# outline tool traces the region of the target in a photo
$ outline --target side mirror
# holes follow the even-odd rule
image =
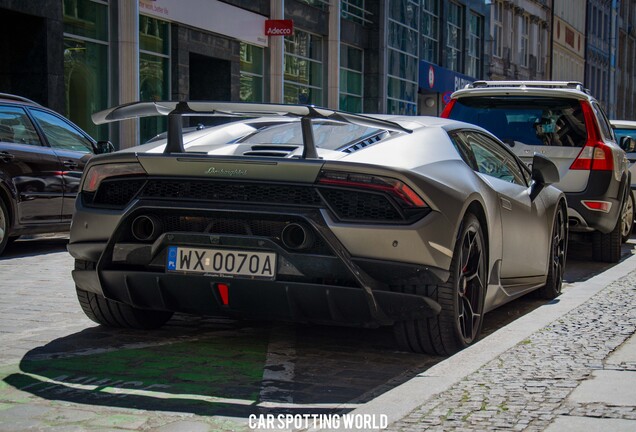
[[[624,136],[620,138],[619,144],[622,149],[627,153],[630,153],[635,151],[636,147],[636,141],[630,136]]]
[[[115,151],[115,149],[113,145],[110,141],[98,141],[96,146],[96,150],[95,153],[98,154],[102,154],[111,153]]]
[[[560,175],[558,169],[554,163],[549,159],[541,154],[535,153],[533,158],[532,167],[532,172],[531,177],[533,181],[530,192],[530,197],[533,201],[545,187],[560,181]]]

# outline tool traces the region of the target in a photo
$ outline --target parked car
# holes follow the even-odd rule
[[[68,231],[82,171],[89,158],[96,152],[105,150],[108,146],[103,142],[100,147],[91,137],[64,117],[28,99],[19,96],[0,93],[0,255],[9,242],[17,239],[20,235]]]
[[[68,249],[77,262],[73,275],[81,308],[89,318],[105,326],[151,329],[163,325],[176,312],[245,318],[373,327],[392,326],[402,349],[447,356],[477,341],[485,312],[533,290],[550,299],[560,294],[567,244],[566,197],[550,184],[559,180],[555,164],[537,154],[531,171],[503,143],[480,126],[432,117],[358,115],[309,106],[202,102],[143,102],[94,114],[96,124],[138,116],[164,114],[169,116],[167,140],[91,159],[81,181]],[[182,135],[180,115],[220,114],[257,117]]]
[[[615,134],[621,145],[626,150],[629,163],[629,168],[631,176],[631,201],[625,205],[625,211],[624,225],[622,231],[624,239],[630,238],[633,228],[633,223],[629,223],[635,218],[634,207],[634,203],[636,203],[636,147],[636,121],[620,120],[609,120],[612,126]]]
[[[534,153],[544,154],[558,166],[561,180],[555,186],[564,191],[568,202],[569,227],[573,238],[591,242],[594,261],[618,262],[621,256],[621,244],[626,234],[623,227],[630,226],[634,207],[629,192],[631,183],[627,160],[624,150],[620,148],[604,111],[590,92],[578,82],[536,81],[478,81],[454,93],[440,116],[480,125],[508,144],[514,153],[527,163],[531,163]]]

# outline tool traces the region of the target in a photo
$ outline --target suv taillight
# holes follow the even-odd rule
[[[447,105],[445,107],[440,115],[441,118],[450,118],[450,114],[453,107],[457,100],[458,99],[451,99]]]
[[[589,142],[583,148],[575,161],[571,165],[570,169],[575,170],[604,170],[613,171],[613,159],[611,150],[604,142]]]
[[[585,145],[569,169],[577,170],[612,171],[614,167],[612,149],[602,141],[600,135],[593,110],[589,103],[582,101],[580,102],[586,125],[588,138]]]

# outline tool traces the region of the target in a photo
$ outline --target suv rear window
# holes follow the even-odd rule
[[[469,97],[457,99],[450,113],[449,118],[478,125],[486,129],[503,141],[512,145],[517,141],[529,145],[565,146],[570,147],[584,147],[587,136],[583,112],[579,101],[573,99],[555,98],[519,97],[512,96],[498,97]]]

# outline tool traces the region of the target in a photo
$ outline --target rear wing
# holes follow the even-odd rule
[[[184,153],[182,126],[182,116],[260,117],[267,116],[282,116],[300,119],[303,139],[303,159],[317,159],[318,155],[313,135],[312,120],[327,120],[378,128],[396,132],[411,133],[412,131],[394,122],[363,115],[355,114],[307,105],[266,104],[258,103],[226,102],[182,102],[167,101],[163,102],[137,102],[118,106],[92,114],[93,122],[98,125],[111,122],[142,117],[163,115],[168,116],[167,142],[164,153]]]

